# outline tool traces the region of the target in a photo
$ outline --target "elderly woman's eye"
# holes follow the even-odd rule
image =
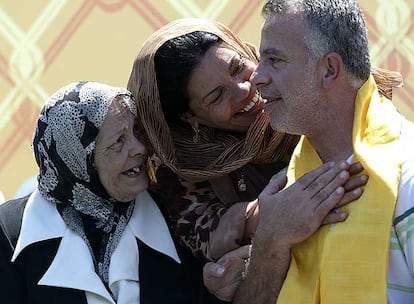
[[[134,124],[133,131],[134,136],[138,138],[140,134],[141,131],[138,124],[136,124],[138,123]]]
[[[121,148],[124,141],[124,136],[122,135],[123,136],[119,136],[116,140],[110,147],[111,149],[118,150]]]

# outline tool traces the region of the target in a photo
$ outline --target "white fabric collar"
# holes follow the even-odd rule
[[[86,291],[88,303],[115,303],[95,272],[91,255],[87,246],[80,236],[67,227],[57,210],[54,204],[44,199],[37,190],[29,198],[24,211],[21,230],[12,259],[14,262],[22,250],[31,244],[54,238],[62,238],[56,255],[50,266],[38,283],[40,285],[54,286],[77,289]],[[142,192],[136,198],[133,214],[112,257],[109,272],[109,286],[118,299],[117,303],[125,303],[135,298],[135,303],[139,303],[139,275],[138,271],[139,259],[137,244],[135,238],[139,239],[148,246],[170,257],[180,264],[179,257],[165,221],[160,211],[148,192]]]

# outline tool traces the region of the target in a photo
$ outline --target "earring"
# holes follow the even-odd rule
[[[194,125],[192,125],[192,129],[194,130],[193,141],[193,143],[198,143],[200,139],[200,133],[199,135],[200,130],[199,129],[198,124]]]

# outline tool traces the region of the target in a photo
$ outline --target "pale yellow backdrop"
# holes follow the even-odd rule
[[[0,182],[0,189],[6,199],[12,198],[19,187],[26,179],[36,174],[37,170],[30,148],[33,127],[41,106],[46,98],[64,84],[79,80],[94,80],[125,87],[134,57],[145,38],[158,28],[171,20],[184,17],[198,17],[218,20],[224,23],[238,33],[243,39],[258,44],[261,21],[260,12],[263,0],[124,0],[118,1],[112,0],[2,0],[0,4]],[[394,96],[394,100],[400,110],[410,119],[414,120],[414,33],[414,0],[360,0],[366,15],[369,31],[373,62],[377,66],[400,70],[405,79],[405,87],[398,90]]]

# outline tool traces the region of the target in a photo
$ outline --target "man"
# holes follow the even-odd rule
[[[263,7],[264,23],[261,35],[260,53],[261,59],[252,81],[260,88],[262,96],[268,100],[265,110],[270,114],[272,127],[280,131],[303,135],[289,166],[288,179],[291,184],[304,173],[322,163],[344,159],[361,162],[370,177],[363,195],[358,202],[345,207],[350,213],[346,222],[323,227],[306,240],[289,236],[282,239],[272,235],[269,225],[272,207],[268,204],[269,198],[277,189],[266,189],[259,199],[260,214],[259,223],[253,242],[249,274],[240,288],[249,288],[250,292],[236,295],[238,303],[273,303],[278,296],[278,303],[389,303],[414,303],[414,242],[413,233],[414,211],[414,126],[400,115],[388,100],[380,96],[371,72],[367,35],[363,17],[356,0],[269,0]],[[291,263],[279,295],[287,262],[290,258]]]

